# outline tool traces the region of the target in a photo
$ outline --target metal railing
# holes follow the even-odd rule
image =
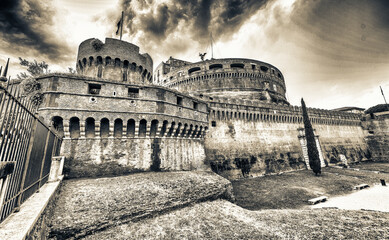
[[[44,124],[34,113],[36,109],[32,103],[27,97],[22,95],[19,87],[15,85],[8,87],[4,87],[0,85],[0,165],[5,166],[12,165],[12,173],[4,174],[0,174],[0,223],[23,203],[27,199],[38,190],[41,186],[47,182],[50,170],[52,156],[59,154],[62,138],[53,130]]]

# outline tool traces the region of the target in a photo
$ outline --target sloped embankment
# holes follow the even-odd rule
[[[99,231],[131,221],[135,221],[141,219],[152,216],[199,202],[221,198],[229,200],[234,200],[231,183],[227,180],[211,172],[160,172],[162,173],[149,172],[117,177],[108,178],[86,179],[69,180],[64,182],[51,221],[50,238],[62,239],[73,238],[81,238]]]

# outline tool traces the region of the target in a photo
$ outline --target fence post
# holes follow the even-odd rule
[[[39,184],[38,192],[41,186],[42,179],[41,179],[43,174],[43,170],[45,162],[45,160],[47,152],[48,143],[50,138],[51,130],[50,132],[51,128],[52,127],[50,127],[47,132],[46,136],[46,140],[45,145],[43,157],[41,161],[41,167],[39,179],[39,183],[38,186]],[[37,123],[40,124],[40,122]]]
[[[28,144],[28,148],[26,158],[25,165],[23,170],[21,183],[20,186],[20,192],[23,192],[23,188],[25,181],[28,168],[31,154],[34,140],[37,127],[38,120],[35,118],[33,119],[34,123],[32,125],[32,131],[30,139]],[[21,198],[23,194],[19,194],[18,197],[16,207],[19,207],[21,204]]]

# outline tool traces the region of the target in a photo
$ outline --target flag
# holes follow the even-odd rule
[[[117,28],[116,35],[120,34],[119,33],[120,28],[122,19],[121,18],[117,24]]]

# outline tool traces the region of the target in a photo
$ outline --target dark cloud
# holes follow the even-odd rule
[[[37,0],[2,0],[0,4],[0,35],[4,45],[8,45],[12,44],[13,50],[12,48],[13,53],[33,53],[43,55],[44,58],[55,61],[61,60],[65,60],[69,49],[68,45],[62,40],[55,36],[57,34],[52,27],[55,23],[53,21],[53,17],[56,12],[50,4]]]
[[[367,0],[345,0],[341,1],[331,0],[321,0],[317,1],[301,0],[296,3],[295,9],[291,16],[292,22],[298,26],[298,34],[305,36],[307,46],[315,53],[319,54],[324,58],[334,59],[337,62],[342,61],[346,64],[352,62],[360,63],[363,62],[378,62],[389,57],[389,46],[388,42],[389,36],[389,1],[385,0],[377,0],[373,1]]]
[[[145,30],[153,34],[157,37],[164,37],[165,34],[167,30],[168,26],[169,15],[168,8],[165,4],[161,4],[163,5],[158,6],[156,15],[144,15],[140,17],[140,20],[145,27]]]
[[[202,46],[206,45],[209,41],[209,36],[212,31],[214,40],[227,39],[248,19],[257,11],[266,5],[269,0],[231,0],[227,1],[221,0],[176,0],[166,1],[160,4],[156,1],[134,0],[125,0],[120,3],[125,12],[126,20],[125,30],[132,37],[136,35],[140,30],[143,33],[140,39],[140,44],[145,45],[150,44],[150,39],[154,45],[163,45],[170,40],[169,35],[177,33],[186,35],[187,39],[198,42]]]

